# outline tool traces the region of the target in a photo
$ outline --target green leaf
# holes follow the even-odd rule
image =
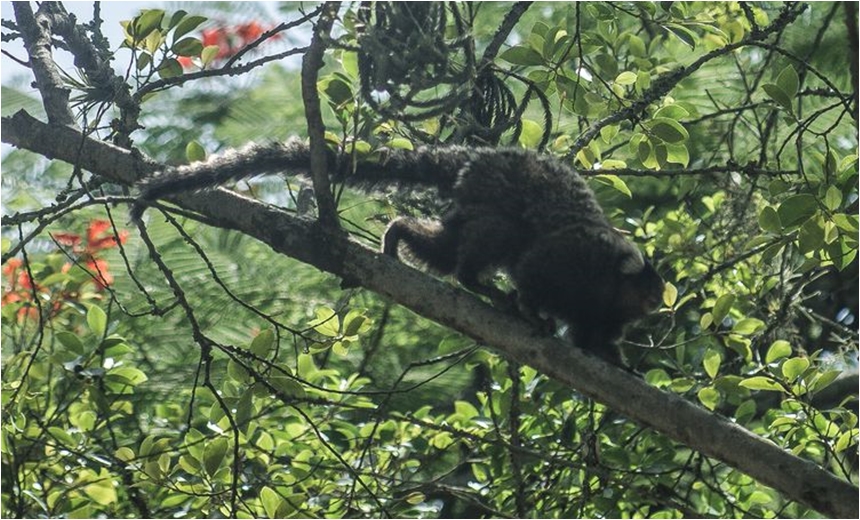
[[[148,67],[152,62],[152,56],[146,53],[142,53],[138,56],[137,67],[136,65],[138,71],[142,71]]]
[[[424,502],[425,498],[424,494],[416,491],[409,494],[403,499],[407,502],[412,505],[416,505]]]
[[[174,13],[171,17],[169,22],[167,28],[170,29],[174,28],[188,13],[185,11],[180,9]]]
[[[834,369],[822,373],[813,379],[809,386],[809,390],[812,392],[816,392],[820,391],[831,384],[834,381],[842,374],[842,370]]]
[[[739,385],[752,390],[775,391],[783,391],[782,387],[776,382],[766,377],[760,376],[755,376],[742,380]]]
[[[841,434],[837,440],[835,444],[835,452],[838,453],[842,452],[854,443],[854,432],[850,431],[846,431]]]
[[[118,459],[122,461],[127,462],[131,461],[135,459],[135,453],[131,448],[127,447],[121,447],[115,451],[114,456]]]
[[[645,380],[651,385],[660,388],[667,386],[671,383],[671,379],[668,374],[664,369],[650,369],[645,375]]]
[[[270,384],[276,389],[286,395],[302,399],[306,397],[306,391],[300,383],[293,379],[284,375],[275,375],[270,378]]]
[[[386,144],[386,146],[393,149],[397,149],[414,150],[414,146],[412,142],[408,139],[400,137],[396,137],[389,140]]]
[[[617,84],[626,86],[635,84],[637,78],[637,74],[630,71],[626,71],[621,73],[615,78],[614,82]]]
[[[802,223],[815,214],[818,208],[818,203],[815,197],[810,194],[800,194],[789,197],[781,203],[778,209],[780,220],[783,226],[788,227]]]
[[[771,345],[766,353],[765,362],[769,364],[791,355],[792,353],[792,349],[790,343],[784,340],[776,340]]]
[[[666,156],[666,162],[680,165],[687,167],[690,159],[689,152],[685,144],[665,144]]]
[[[79,337],[72,333],[67,331],[56,332],[54,337],[64,346],[74,353],[80,355],[84,354],[84,346]]]
[[[335,76],[328,76],[328,77],[320,81],[321,89],[331,102],[335,105],[340,106],[352,101],[353,99],[353,94],[351,86],[345,81]]]
[[[189,162],[194,162],[201,161],[205,160],[207,155],[205,150],[200,143],[195,140],[191,140],[186,146],[185,153],[186,157]]]
[[[685,27],[678,24],[668,23],[663,26],[669,31],[680,39],[684,43],[689,46],[694,50],[696,46],[696,41],[697,37],[695,33]]]
[[[242,433],[247,434],[250,421],[254,411],[253,400],[253,392],[250,388],[245,391],[236,403],[235,407],[234,420]]]
[[[149,34],[160,26],[165,13],[163,10],[157,9],[143,10],[140,15],[132,20],[130,27],[130,32],[134,38],[135,42],[139,42],[146,38]]]
[[[666,118],[678,121],[687,117],[690,115],[689,111],[681,106],[676,104],[671,104],[662,107],[656,111],[653,118]]]
[[[714,410],[719,403],[720,399],[720,395],[719,391],[714,388],[709,386],[701,389],[698,391],[697,396],[700,401],[706,408],[710,410]]]
[[[527,148],[537,148],[543,137],[543,128],[535,121],[528,119],[522,119],[522,129],[518,140],[521,145]]]
[[[611,143],[612,139],[619,133],[619,125],[608,125],[600,128],[600,134],[603,141],[607,144]]]
[[[181,76],[183,73],[182,67],[176,59],[167,59],[162,62],[158,68],[158,74],[160,78],[165,79]]]
[[[608,159],[603,161],[602,161],[601,165],[602,169],[609,170],[626,168],[627,166],[626,162],[622,160]]]
[[[267,517],[271,519],[274,518],[278,518],[277,513],[280,506],[283,501],[282,497],[276,492],[268,486],[264,486],[260,493],[260,499]]]
[[[809,361],[807,358],[797,357],[785,361],[782,366],[782,372],[787,381],[792,382],[802,375],[809,366]]]
[[[173,34],[173,41],[176,41],[186,34],[197,28],[202,23],[208,19],[203,16],[192,15],[183,19],[176,28]]]
[[[111,504],[117,501],[117,493],[112,484],[113,479],[106,476],[106,477],[91,484],[84,486],[84,493],[97,503],[104,506]]]
[[[640,71],[637,75],[637,79],[636,86],[637,92],[640,94],[649,88],[651,83],[651,77],[649,73],[645,71]]]
[[[824,245],[824,229],[822,223],[817,218],[809,218],[801,227],[798,234],[798,245],[799,251],[803,254],[815,251]]]
[[[782,226],[777,210],[770,206],[766,206],[760,211],[758,218],[759,226],[765,231],[775,233],[780,233]]]
[[[107,324],[107,317],[104,311],[99,307],[95,305],[90,305],[87,312],[87,322],[90,329],[94,335],[100,338],[104,336]]]
[[[609,186],[630,198],[632,198],[632,193],[626,183],[619,177],[615,175],[595,175],[595,180],[605,185]]]
[[[782,70],[776,80],[776,85],[780,88],[782,92],[790,98],[796,97],[799,87],[799,77],[793,66],[789,64]]]
[[[849,233],[856,234],[858,231],[858,217],[855,215],[847,215],[843,213],[840,213],[833,215],[832,220],[840,229]]]
[[[644,41],[639,37],[635,35],[630,35],[628,41],[628,45],[630,50],[630,54],[638,58],[647,58],[648,56],[646,47]]]
[[[370,326],[370,321],[361,311],[353,309],[348,312],[343,321],[343,334],[348,337],[355,336],[368,330]]]
[[[824,200],[825,205],[829,210],[833,211],[837,209],[841,206],[843,198],[842,192],[838,188],[834,186],[829,186],[826,192]]]
[[[152,32],[144,39],[143,44],[145,49],[149,54],[154,55],[162,45],[165,40],[164,35],[158,30]]]
[[[340,333],[340,321],[334,310],[328,307],[322,307],[315,310],[317,318],[309,323],[309,326],[321,334],[328,337],[337,337]]]
[[[137,386],[147,381],[148,378],[144,372],[139,369],[129,366],[120,366],[111,369],[105,376],[106,381],[115,382],[124,385],[132,386]]]
[[[764,328],[765,324],[763,321],[755,318],[745,318],[736,323],[732,330],[735,333],[741,335],[750,335]]]
[[[674,307],[674,306],[677,301],[678,291],[676,287],[670,282],[665,282],[664,289],[662,297],[664,303],[666,307],[670,308]]]
[[[357,52],[351,51],[343,51],[341,55],[341,65],[346,75],[355,80],[359,79],[358,55]]]
[[[711,379],[714,379],[718,373],[722,360],[722,356],[720,352],[714,349],[708,349],[704,356],[703,363],[706,372]]]
[[[275,335],[272,329],[267,328],[263,330],[255,336],[248,349],[256,356],[264,359],[274,347],[275,343]]]
[[[763,84],[762,88],[776,103],[788,111],[793,114],[791,99],[780,87],[774,84]]]
[[[689,138],[689,134],[683,126],[675,120],[667,118],[656,118],[649,121],[647,125],[655,136],[667,143],[673,144],[685,141]]]
[[[76,447],[78,444],[76,440],[65,430],[61,428],[52,426],[48,427],[48,431],[53,438],[58,442],[67,447],[72,448]]]
[[[464,420],[468,420],[479,415],[478,411],[471,403],[464,401],[455,401],[454,405],[455,407],[455,414]]]
[[[227,366],[227,373],[230,378],[238,383],[243,384],[249,383],[251,381],[251,377],[247,370],[234,359],[229,359]]]
[[[198,38],[188,37],[176,42],[171,49],[176,55],[187,57],[195,57],[200,55],[204,48],[202,43]]]
[[[735,299],[735,295],[731,293],[726,293],[717,298],[717,299],[712,310],[714,323],[718,326],[721,324],[733,306]]]
[[[141,443],[140,447],[138,451],[141,458],[145,458],[149,456],[156,441],[156,436],[150,435],[145,438]]]
[[[218,55],[220,51],[220,47],[217,45],[208,45],[201,51],[200,56],[202,63],[203,67],[205,67],[211,63]]]
[[[735,418],[738,423],[742,424],[755,417],[755,414],[757,407],[754,399],[749,399],[740,404],[735,412]]]
[[[520,45],[509,48],[499,55],[499,58],[515,65],[531,66],[532,65],[542,65],[544,61],[543,57],[535,50],[530,47]]]
[[[204,469],[209,476],[214,476],[224,460],[229,444],[227,439],[223,437],[219,437],[206,444],[204,449],[203,462]]]

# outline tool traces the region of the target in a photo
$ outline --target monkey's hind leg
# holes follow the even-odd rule
[[[514,259],[518,257],[523,245],[530,239],[521,222],[493,212],[493,207],[474,206],[472,211],[463,215],[463,222],[460,227],[455,273],[459,282],[469,290],[489,297],[494,305],[508,311],[516,311],[515,299],[494,285],[491,277],[500,269],[505,270],[509,269]]]
[[[420,262],[425,264],[429,268],[441,274],[451,274],[455,271],[458,239],[458,230],[456,225],[446,225],[442,222],[426,220],[421,220],[409,217],[401,217],[392,221],[387,228],[383,238],[383,253],[395,258],[399,258],[398,247],[401,241],[406,244],[410,253]]]

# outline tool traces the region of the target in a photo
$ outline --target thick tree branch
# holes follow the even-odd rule
[[[64,87],[51,52],[51,45],[52,27],[51,18],[40,10],[34,15],[29,2],[13,2],[13,7],[20,32],[26,46],[35,79],[35,85],[40,91],[46,113],[50,122],[60,124],[75,126],[75,121],[69,106],[70,89]]]
[[[587,354],[562,341],[541,336],[522,320],[499,311],[454,286],[429,277],[386,256],[369,250],[341,233],[331,231],[314,223],[225,190],[220,189],[175,198],[181,205],[207,216],[217,225],[242,232],[269,245],[273,250],[349,280],[360,280],[363,286],[437,322],[494,348],[520,363],[526,364],[589,397],[710,457],[716,458],[828,516],[854,518],[858,516],[857,487],[840,479],[813,463],[794,456],[770,442],[751,433],[727,419],[704,410],[678,396],[652,387],[639,378]],[[81,167],[119,183],[130,184],[156,166],[123,149],[85,137],[69,127],[51,127],[21,112],[12,117],[2,119],[2,140],[10,144],[65,161],[78,161]]]

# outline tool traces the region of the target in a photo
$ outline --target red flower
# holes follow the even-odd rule
[[[261,25],[255,21],[252,21],[238,26],[236,30],[237,33],[241,39],[244,46],[256,40],[262,35],[264,31]]]
[[[87,245],[86,252],[92,254],[100,250],[117,246],[117,236],[110,234],[106,236],[98,236],[105,232],[109,232],[111,225],[109,221],[105,220],[93,220],[87,230]],[[118,234],[119,242],[123,244],[127,241],[128,231],[122,230]]]
[[[54,238],[59,244],[70,247],[77,247],[81,240],[81,238],[79,234],[61,232],[52,234]]]
[[[128,230],[120,230],[117,235],[112,233],[112,226],[109,220],[96,219],[90,222],[86,232],[86,243],[82,245],[82,239],[80,235],[67,232],[55,233],[51,236],[60,244],[71,248],[72,250],[87,267],[94,276],[94,282],[98,291],[102,290],[113,282],[113,278],[108,269],[108,262],[97,257],[97,252],[126,243],[128,236]],[[62,271],[67,272],[70,267],[68,264],[63,266]]]
[[[97,291],[102,291],[113,282],[114,278],[108,271],[108,264],[106,260],[93,258],[86,262],[87,267],[95,276],[94,282],[96,286]]]
[[[33,305],[25,303],[32,301],[34,286],[39,292],[44,292],[43,288],[34,283],[26,270],[19,270],[23,264],[22,260],[18,258],[11,258],[3,268],[3,274],[5,277],[5,282],[0,300],[0,304],[4,305],[19,302],[24,303],[18,311],[17,316],[19,320],[27,317],[38,318],[38,309]]]
[[[252,21],[233,26],[222,25],[202,30],[201,41],[204,47],[217,46],[218,52],[215,57],[216,60],[222,60],[235,55],[243,48],[255,41],[267,30],[258,21]],[[194,66],[193,59],[186,57],[179,57],[178,61],[183,68],[190,68]],[[280,35],[275,35],[270,39],[277,39]]]

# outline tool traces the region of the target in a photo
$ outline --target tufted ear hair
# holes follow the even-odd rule
[[[641,253],[638,249],[634,249],[630,254],[625,255],[620,264],[620,273],[627,275],[631,275],[639,273],[645,268],[645,260]]]

